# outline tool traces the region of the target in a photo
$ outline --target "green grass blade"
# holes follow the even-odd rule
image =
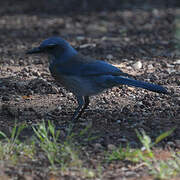
[[[0,132],[0,136],[4,137],[4,138],[8,139],[7,135],[1,131]]]
[[[157,137],[153,145],[157,144],[164,139],[172,134],[176,128],[176,127],[172,129],[163,133]]]

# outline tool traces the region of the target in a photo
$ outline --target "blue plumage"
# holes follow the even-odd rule
[[[80,54],[66,41],[61,38],[57,37],[53,37],[45,40],[40,45],[40,46],[33,49],[27,52],[28,54],[37,53],[46,53],[51,55],[51,60],[49,68],[51,73],[53,77],[67,89],[71,91],[76,97],[79,105],[75,112],[73,116],[73,120],[79,118],[82,113],[89,103],[89,96],[95,95],[99,93],[108,88],[112,88],[113,86],[124,85],[122,84],[131,86],[138,87],[149,90],[155,92],[167,94],[167,90],[161,86],[154,84],[128,78],[129,75],[123,72],[116,67],[106,62],[100,60],[96,60],[89,57],[86,57]]]

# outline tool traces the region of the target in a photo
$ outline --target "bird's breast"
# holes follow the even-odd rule
[[[61,85],[72,92],[72,93],[83,96],[89,96],[94,95],[101,92],[106,88],[99,86],[99,82],[98,82],[96,77],[87,77],[83,76],[76,74],[78,75],[74,75],[67,73],[63,73],[63,70],[58,66],[51,64],[49,67],[51,74]]]

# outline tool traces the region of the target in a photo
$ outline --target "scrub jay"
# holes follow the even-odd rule
[[[128,78],[128,74],[125,73],[116,67],[106,62],[88,57],[86,57],[77,52],[68,42],[63,39],[59,37],[53,37],[45,40],[41,43],[39,47],[36,47],[26,53],[28,54],[41,53],[45,53],[50,55],[50,62],[49,69],[53,77],[62,85],[67,89],[71,91],[76,97],[78,102],[78,106],[73,115],[72,120],[77,120],[89,104],[89,96],[95,95],[102,92],[104,90],[115,86],[124,85],[132,86],[142,88],[151,91],[159,93],[167,94],[167,90],[161,86],[154,84]]]

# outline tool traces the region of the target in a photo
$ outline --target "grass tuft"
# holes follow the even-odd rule
[[[180,157],[178,153],[176,154],[172,153],[172,157],[170,159],[166,160],[158,160],[155,156],[154,151],[153,153],[152,147],[167,137],[172,134],[175,129],[176,128],[174,128],[169,131],[165,132],[158,136],[155,140],[155,142],[152,142],[150,137],[143,131],[140,132],[136,130],[136,133],[139,139],[143,146],[141,149],[131,149],[127,144],[127,147],[125,148],[120,147],[116,149],[109,153],[110,152],[107,153],[106,160],[109,162],[121,160],[126,160],[130,161],[134,163],[138,163],[143,162],[143,163],[149,170],[149,174],[153,176],[154,178],[159,179],[170,179],[180,174]]]

